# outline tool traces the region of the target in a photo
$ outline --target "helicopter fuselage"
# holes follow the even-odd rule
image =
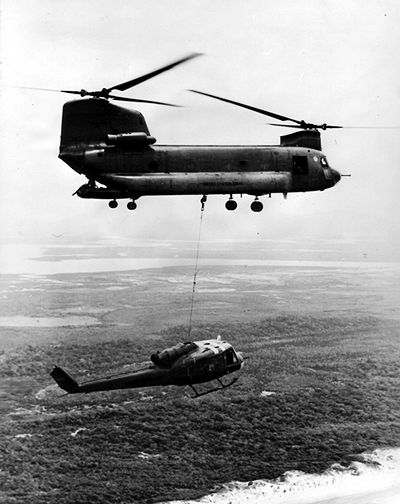
[[[128,151],[115,148],[103,148],[87,149],[69,163],[73,169],[106,186],[122,193],[120,197],[136,197],[148,195],[193,194],[249,194],[257,196],[265,194],[324,190],[333,186],[339,179],[337,173],[329,167],[320,151],[299,147],[259,146],[173,146],[161,145],[138,151]],[[92,196],[89,190],[86,197]],[[93,196],[97,197],[95,189]],[[85,196],[84,190],[80,196]]]
[[[339,172],[330,168],[324,155],[318,148],[320,141],[318,132],[295,133],[281,138],[281,145],[154,145],[155,139],[150,134],[142,114],[109,104],[106,100],[93,98],[66,103],[64,107],[60,152],[59,157],[78,173],[84,174],[90,181],[76,191],[79,197],[105,199],[130,198],[134,200],[142,196],[170,195],[249,194],[257,197],[265,194],[314,191],[321,191],[334,186],[340,179]],[[96,182],[105,186],[98,187]]]
[[[86,393],[98,391],[171,385],[193,385],[218,379],[233,372],[240,370],[243,364],[243,356],[235,351],[231,345],[218,339],[195,342],[186,342],[153,354],[151,358],[152,364],[146,368],[140,369],[131,373],[114,377],[108,377],[79,384],[61,368],[55,367],[51,373],[51,375],[61,388],[70,393]]]

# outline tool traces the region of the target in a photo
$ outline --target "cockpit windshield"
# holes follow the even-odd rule
[[[226,351],[226,364],[229,365],[236,364],[238,361],[238,359],[233,349],[232,348]]]
[[[328,167],[328,163],[326,158],[325,157],[321,157],[320,160],[322,166],[324,167]]]

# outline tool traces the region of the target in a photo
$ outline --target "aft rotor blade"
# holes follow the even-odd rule
[[[60,92],[65,93],[71,94],[75,94],[82,95],[82,91],[72,90],[60,90]]]
[[[116,101],[134,102],[145,103],[162,105],[174,107],[180,107],[180,105],[173,104],[164,102],[148,100],[144,99],[129,98],[116,96],[114,95],[110,95],[107,97]]]
[[[51,88],[33,87],[28,86],[10,85],[3,85],[6,87],[10,87],[20,89],[35,90],[51,92],[60,92],[76,94],[80,94],[80,91],[75,91],[56,89]]]
[[[202,95],[206,96],[228,103],[259,113],[283,121],[291,121],[298,124],[301,124],[301,121],[291,118],[284,116],[268,111],[235,101],[224,98],[214,95],[203,92],[191,89],[189,91]]]
[[[183,63],[201,55],[201,53],[193,53],[189,55],[170,64],[153,71],[149,73],[139,77],[123,83],[113,86],[107,89],[107,91],[117,90],[124,91],[143,82],[152,78],[177,66]]]

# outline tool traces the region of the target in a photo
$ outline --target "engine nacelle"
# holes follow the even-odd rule
[[[151,355],[151,361],[156,365],[163,368],[168,368],[172,366],[174,362],[184,355],[185,355],[195,348],[197,348],[196,344],[192,342],[185,342],[177,345],[171,348],[159,351]]]
[[[156,139],[152,136],[148,135],[144,132],[131,132],[133,133],[113,134],[106,134],[106,144],[112,146],[122,149],[130,150],[134,150],[143,148],[156,142]]]

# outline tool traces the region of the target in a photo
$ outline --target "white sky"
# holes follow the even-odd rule
[[[212,143],[279,144],[279,136],[289,130],[267,126],[265,117],[185,91],[191,87],[301,119],[347,125],[400,125],[400,72],[398,62],[400,39],[400,5],[397,0],[157,0],[85,0],[1,0],[1,80],[3,84],[61,89],[98,89],[131,79],[197,50],[205,55],[124,93],[128,96],[174,102],[186,107],[177,109],[148,105],[140,106],[152,134],[163,144]],[[3,242],[57,244],[59,234],[73,242],[83,235],[102,241],[112,236],[131,239],[160,238],[196,239],[199,213],[199,197],[140,198],[137,212],[127,212],[124,202],[112,212],[105,201],[86,201],[70,195],[86,180],[57,159],[62,104],[70,98],[66,95],[1,87],[0,228]],[[204,239],[289,239],[326,242],[356,241],[364,251],[385,250],[393,260],[399,246],[400,130],[348,130],[323,132],[323,148],[332,166],[341,172],[353,174],[325,193],[289,194],[287,202],[277,195],[266,201],[264,211],[259,216],[249,211],[250,197],[243,198],[236,212],[226,212],[223,196],[209,197]]]

